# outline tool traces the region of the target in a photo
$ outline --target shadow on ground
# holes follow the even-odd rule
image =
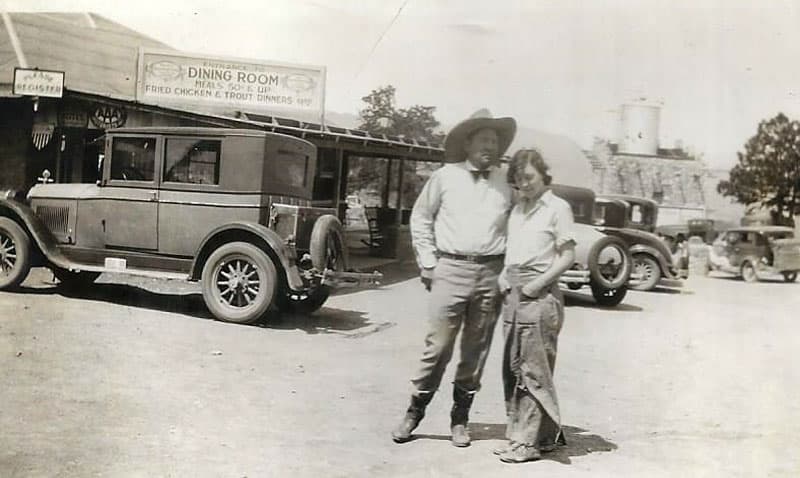
[[[542,454],[542,459],[558,462],[564,464],[571,464],[571,458],[583,456],[597,452],[609,452],[619,448],[616,444],[607,440],[600,436],[578,427],[564,426],[563,430],[566,442],[566,446],[561,446],[554,451]],[[474,423],[469,423],[469,430],[473,441],[490,440],[506,441],[505,431],[506,424]],[[448,441],[452,438],[448,435],[431,435],[422,434],[413,436],[412,440],[424,439]]]
[[[599,305],[591,295],[573,291],[564,291],[565,303],[566,307],[578,307],[629,312],[641,312],[643,309],[639,306],[627,303],[628,297],[625,298],[621,304],[613,307],[603,307]]]
[[[396,325],[392,322],[374,323],[369,320],[366,313],[359,311],[345,310],[328,307],[324,307],[318,311],[310,315],[272,311],[265,318],[258,326],[263,328],[289,330],[295,329],[304,331],[309,334],[338,334],[348,338],[360,338],[371,335]]]
[[[207,320],[215,320],[207,309],[201,294],[194,292],[159,292],[146,289],[135,285],[100,282],[79,290],[72,290],[40,281],[33,287],[28,286],[20,288],[16,292],[23,295],[60,295],[67,298],[102,302],[130,307],[184,315]],[[287,330],[297,329],[310,334],[338,333],[350,338],[357,338],[373,334],[396,324],[390,322],[377,324],[370,322],[364,312],[325,307],[310,315],[269,311],[262,320],[252,325],[261,328]],[[172,288],[181,287],[174,284]],[[166,289],[171,288],[165,284]]]

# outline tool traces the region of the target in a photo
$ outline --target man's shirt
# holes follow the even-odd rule
[[[450,163],[435,171],[423,188],[413,207],[410,223],[412,241],[420,268],[431,268],[437,264],[436,251],[467,255],[495,255],[505,253],[507,219],[511,204],[511,190],[506,180],[507,168],[490,168],[489,178],[474,178],[470,171],[475,169],[467,161],[460,163]]]
[[[536,201],[534,205],[528,212],[524,212],[524,203],[522,199],[512,209],[508,222],[508,235],[505,265],[518,265],[522,268],[531,269],[541,273],[547,270],[553,263],[557,254],[557,249],[569,242],[575,242],[573,231],[574,218],[570,205],[564,200],[554,195],[551,190],[546,190]]]

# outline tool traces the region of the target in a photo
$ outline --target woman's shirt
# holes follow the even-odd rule
[[[536,200],[530,211],[524,212],[525,200],[523,199],[514,206],[509,216],[505,265],[517,265],[523,269],[528,269],[542,274],[552,265],[557,255],[558,249],[570,242],[575,243],[573,232],[574,217],[569,203],[547,190]]]

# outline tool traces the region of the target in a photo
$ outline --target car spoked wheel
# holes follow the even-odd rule
[[[5,217],[0,217],[0,290],[14,288],[20,285],[24,281],[28,274],[31,266],[30,259],[30,240],[27,234],[17,223],[10,219]]]
[[[652,290],[657,284],[661,277],[661,270],[657,261],[653,258],[644,254],[637,254],[633,256],[633,273],[634,273],[640,276],[640,283],[639,283],[631,288],[635,290],[645,291]]]
[[[209,309],[216,318],[229,322],[248,324],[256,321],[265,313],[274,300],[277,278],[277,273],[274,265],[266,252],[252,244],[240,242],[234,242],[222,246],[213,252],[205,264],[202,275],[204,301]]]
[[[741,267],[741,275],[744,281],[750,283],[758,281],[758,277],[755,268],[751,262],[745,261]]]
[[[784,280],[784,281],[789,283],[794,282],[797,278],[798,273],[795,271],[791,272],[784,272],[782,273]]]
[[[335,216],[325,215],[318,219],[313,228],[309,246],[312,266],[319,274],[327,270],[340,272],[346,270],[348,259],[344,245],[344,232],[340,221]],[[319,284],[312,284],[308,291],[302,294],[290,293],[288,297],[288,308],[293,311],[303,313],[311,313],[321,308],[329,296],[331,291],[330,286]]]

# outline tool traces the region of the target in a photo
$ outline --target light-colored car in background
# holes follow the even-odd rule
[[[622,239],[601,232],[594,225],[594,207],[595,193],[590,189],[555,184],[550,186],[554,194],[567,201],[572,208],[575,221],[573,233],[576,240],[575,261],[573,267],[561,276],[560,283],[571,290],[578,290],[588,285],[598,305],[612,307],[621,303],[626,295],[629,281],[631,277],[632,261],[628,247]]]
[[[711,269],[736,275],[748,282],[754,282],[772,276],[782,276],[786,282],[794,282],[800,270],[800,239],[795,238],[793,229],[781,226],[746,226],[726,230],[713,242],[709,255],[709,265]]]

